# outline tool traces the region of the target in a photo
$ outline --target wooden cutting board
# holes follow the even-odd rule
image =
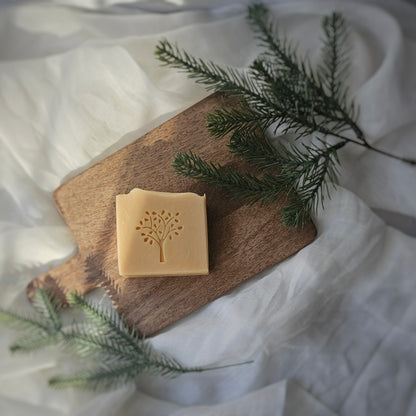
[[[224,104],[224,98],[213,94],[65,183],[55,191],[54,196],[57,207],[77,240],[79,249],[76,257],[33,280],[27,288],[29,299],[33,296],[35,288],[47,288],[63,300],[69,291],[76,290],[82,295],[97,287],[103,287],[111,298],[115,307],[125,318],[128,324],[133,325],[143,334],[151,335],[224,294],[251,277],[291,256],[313,240],[316,234],[315,226],[310,222],[301,230],[294,230],[283,225],[280,220],[280,207],[244,206],[240,201],[232,200],[223,192],[198,181],[179,177],[171,166],[174,155],[179,151],[185,152],[191,150],[205,158],[222,164],[239,166],[244,170],[247,166],[228,152],[225,139],[211,138],[206,128],[206,115]],[[170,192],[193,192],[207,196],[210,272],[208,276],[122,278],[118,273],[116,238],[115,203],[117,194],[127,193],[135,187],[150,190]]]

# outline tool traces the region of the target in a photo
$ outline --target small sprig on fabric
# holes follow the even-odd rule
[[[75,322],[68,326],[64,327],[61,322],[59,313],[62,308],[61,303],[48,292],[42,289],[38,289],[35,294],[33,304],[38,314],[35,318],[0,309],[0,322],[12,329],[22,331],[23,335],[9,347],[12,352],[31,352],[54,344],[62,347],[87,363],[87,369],[75,374],[52,377],[49,381],[50,386],[56,388],[73,387],[83,389],[102,390],[113,389],[134,381],[140,374],[150,374],[173,377],[186,373],[201,372],[220,369],[250,363],[251,361],[221,366],[209,367],[185,367],[172,357],[168,355],[155,350],[147,339],[139,334],[134,328],[130,329],[124,321],[114,309],[106,310],[74,292],[67,295],[67,301],[71,307],[79,309],[84,313],[86,320],[80,323]]]
[[[246,71],[241,71],[196,58],[166,40],[160,40],[155,52],[158,59],[165,65],[185,71],[197,82],[205,85],[208,90],[220,92],[240,99],[238,106],[229,106],[210,113],[207,118],[207,127],[212,135],[218,137],[230,135],[228,147],[231,152],[255,165],[261,171],[269,170],[258,177],[205,161],[191,152],[177,154],[173,163],[174,169],[182,176],[198,179],[228,190],[232,196],[244,199],[250,204],[256,202],[265,203],[289,201],[282,213],[282,219],[287,225],[296,227],[303,226],[310,216],[329,194],[330,187],[337,182],[338,150],[350,142],[413,165],[415,160],[393,155],[370,144],[358,124],[358,108],[352,99],[346,86],[349,70],[348,30],[343,16],[336,12],[322,19],[324,38],[321,64],[314,70],[307,57],[301,57],[288,40],[280,36],[267,8],[260,3],[248,7],[247,18],[263,50]],[[298,140],[311,135],[312,144],[283,144],[281,140],[276,147],[270,143],[269,136],[278,133],[283,137],[289,132]],[[326,135],[338,140],[333,144],[328,144],[323,140]]]

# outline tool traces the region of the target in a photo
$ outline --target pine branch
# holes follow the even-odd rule
[[[258,110],[254,108],[251,108],[243,102],[241,102],[239,107],[225,107],[220,110],[215,110],[211,113],[207,115],[207,127],[211,135],[218,137],[222,137],[232,132],[246,132],[249,134],[253,131],[259,129],[265,130],[280,119],[273,112]]]
[[[245,200],[249,206],[258,202],[263,204],[277,202],[286,197],[287,193],[291,191],[291,184],[286,183],[282,177],[266,174],[259,178],[250,174],[242,174],[231,168],[208,162],[191,152],[187,153],[178,153],[175,157],[172,166],[181,176],[200,180],[211,184],[219,188],[224,189],[230,193],[232,197]]]
[[[136,377],[138,372],[159,374],[164,376],[169,375],[176,375],[196,370],[193,368],[187,368],[181,365],[174,359],[164,354],[154,351],[146,339],[138,337],[136,331],[130,331],[116,312],[107,313],[100,308],[75,293],[71,293],[68,298],[71,305],[78,307],[85,312],[94,325],[95,332],[91,332],[91,328],[78,326],[72,326],[67,334],[67,340],[73,343],[79,353],[88,356],[95,351],[99,353],[100,360],[107,359],[120,365],[117,370],[119,374],[124,367],[128,373],[133,365],[136,370]],[[112,373],[108,373],[106,377],[110,377]],[[127,362],[127,366],[123,365]]]
[[[46,324],[42,320],[38,319],[34,319],[30,317],[10,311],[5,310],[0,308],[0,323],[4,324],[7,327],[14,330],[21,331],[33,330],[37,331],[41,330],[47,332],[48,328]]]
[[[124,363],[122,364],[101,364],[97,367],[92,369],[67,376],[58,376],[52,377],[49,381],[49,386],[57,389],[61,389],[71,387],[81,389],[87,389],[97,391],[105,391],[105,390],[117,388],[134,381],[141,370],[130,363]]]
[[[162,63],[181,70],[188,73],[189,78],[196,79],[196,82],[206,85],[207,90],[222,92],[230,96],[244,97],[244,101],[253,109],[254,107],[258,111],[268,112],[273,107],[277,112],[278,109],[268,95],[256,81],[242,72],[230,67],[224,68],[210,61],[206,62],[200,59],[194,57],[185,51],[170,43],[166,39],[160,41],[156,48],[155,54]]]
[[[250,120],[257,119],[257,123],[266,128],[277,121],[281,125],[287,125],[287,130],[294,129],[303,135],[318,131],[324,134],[332,134],[341,133],[347,129],[353,129],[361,139],[362,135],[354,120],[355,112],[352,104],[341,103],[327,95],[319,76],[314,75],[307,60],[300,60],[297,56],[295,50],[286,40],[282,41],[276,36],[276,31],[272,23],[268,23],[269,19],[267,10],[262,4],[249,7],[249,20],[257,31],[259,39],[270,49],[270,53],[277,60],[273,63],[261,56],[251,65],[249,74],[245,74],[231,68],[223,68],[210,61],[206,62],[193,56],[164,40],[160,41],[156,49],[156,55],[164,64],[187,71],[191,78],[196,78],[198,82],[206,84],[207,88],[233,95],[242,96],[246,105],[239,121],[240,126]],[[233,121],[238,116],[237,112],[229,111],[223,114],[217,113],[209,122],[210,131],[217,136],[229,131]],[[338,59],[333,62],[333,76],[337,76]],[[221,127],[222,119],[228,123],[228,127]]]
[[[279,175],[284,176],[286,181],[290,177],[294,178],[293,182],[297,182],[306,175],[312,169],[318,165],[322,159],[332,158],[336,156],[336,151],[343,147],[347,143],[344,141],[328,147],[324,142],[320,141],[320,147],[313,145],[307,146],[303,144],[303,153],[299,148],[294,145],[290,146],[284,145],[280,142],[275,146],[270,143],[261,132],[257,131],[249,134],[245,134],[241,132],[237,132],[232,135],[228,144],[231,153],[241,157],[247,161],[253,164],[262,170],[271,169],[279,170]],[[336,182],[336,178],[332,176],[329,178],[332,182]],[[337,158],[332,161],[338,163]]]
[[[57,344],[60,340],[59,333],[48,333],[42,332],[35,334],[29,334],[27,333],[22,337],[11,345],[10,344],[9,350],[13,353],[25,353],[41,349],[42,348]]]
[[[160,41],[156,48],[155,54],[160,61],[164,64],[187,72],[189,77],[195,79],[197,83],[202,83],[207,86],[208,90],[220,91],[239,96],[242,92],[262,100],[261,94],[255,82],[242,73],[230,67],[224,68],[210,61],[206,62],[201,59],[196,58],[185,51],[180,49],[175,45],[171,44],[168,40],[165,39]]]
[[[318,75],[314,75],[313,71],[309,68],[309,62],[293,56],[286,56],[285,67],[279,61],[275,62],[261,57],[255,60],[250,67],[254,78],[264,83],[263,90],[268,92],[270,96],[274,97],[280,106],[280,112],[275,114],[279,119],[278,127],[286,125],[285,132],[292,130],[301,137],[316,132],[338,136],[345,131],[352,129],[356,134],[358,140],[363,141],[363,134],[356,123],[357,112],[353,102],[348,102],[346,92],[335,97],[326,92],[325,86]],[[336,62],[334,70],[337,71]]]
[[[61,389],[71,387],[81,389],[87,389],[97,391],[103,391],[120,387],[136,380],[138,374],[146,372],[146,368],[132,365],[131,363],[124,364],[114,363],[109,364],[101,364],[97,367],[68,376],[58,376],[52,377],[49,381],[49,385],[56,389]],[[176,366],[174,372],[167,371],[168,363],[164,362],[159,369],[154,369],[153,373],[167,377],[181,373],[189,372],[178,364]],[[227,368],[228,366],[205,368],[197,368],[191,371],[198,372]],[[240,364],[247,364],[247,362]]]
[[[289,201],[288,206],[284,208],[282,220],[288,225],[297,227],[304,225],[310,214],[318,208],[319,200],[322,204],[325,196],[329,194],[329,185],[337,183],[337,150],[344,146],[346,142],[340,142],[331,146],[327,146],[322,142],[320,148],[314,145],[303,147],[303,152],[294,146],[286,147],[281,144],[275,149],[266,141],[258,137],[254,134],[244,135],[240,133],[234,133],[230,140],[229,147],[231,152],[258,166],[263,170],[272,168],[279,171],[274,174],[263,174],[261,178],[249,174],[243,175],[231,168],[207,162],[193,153],[178,153],[175,158],[173,164],[174,169],[182,176],[201,180],[227,190],[234,197],[246,200],[249,205],[258,202],[265,204],[277,202],[285,199]]]
[[[75,323],[63,328],[58,313],[62,306],[51,294],[40,288],[35,294],[35,306],[42,319],[27,318],[0,309],[0,321],[6,323],[10,328],[24,330],[24,335],[9,348],[14,352],[27,352],[54,344],[58,344],[66,351],[70,350],[83,360],[87,359],[91,367],[86,371],[67,376],[58,376],[51,379],[49,383],[54,388],[73,387],[100,390],[117,387],[133,381],[141,374],[153,374],[171,377],[190,372],[199,372],[229,367],[234,365],[219,367],[185,367],[176,360],[166,354],[156,351],[145,338],[139,338],[135,329],[130,330],[123,320],[115,310],[107,311],[75,293],[70,293],[67,300],[71,306],[81,309],[85,314],[89,322]],[[239,365],[244,363],[233,364]]]
[[[263,170],[266,169],[279,169],[285,161],[282,159],[281,155],[268,141],[264,134],[260,130],[255,131],[245,132],[238,130],[233,133],[227,146],[232,154],[236,155],[253,164],[257,167]],[[295,167],[297,167],[297,161],[295,161]]]
[[[37,290],[34,295],[33,300],[33,305],[36,310],[43,316],[45,320],[51,328],[52,332],[56,332],[59,331],[62,325],[61,324],[58,314],[62,307],[62,306],[58,299],[53,297],[49,292],[42,290]]]
[[[319,204],[323,207],[325,196],[329,196],[329,186],[337,183],[337,166],[338,160],[336,150],[346,143],[342,142],[337,145],[322,149],[311,147],[304,147],[308,150],[303,155],[297,148],[292,148],[292,153],[304,158],[304,163],[301,169],[286,172],[295,185],[296,193],[290,204],[284,207],[282,211],[282,219],[287,225],[296,227],[303,226],[310,217],[310,213],[315,213]]]
[[[106,336],[109,339],[114,339],[121,345],[128,350],[137,351],[138,334],[134,331],[130,331],[124,321],[114,309],[106,310],[102,309],[99,305],[95,305],[87,301],[85,297],[81,296],[75,292],[70,292],[67,297],[69,304],[82,310],[90,321],[95,325],[95,329]]]
[[[340,13],[334,12],[332,14],[323,18],[322,27],[325,35],[323,49],[322,47],[323,62],[318,69],[318,74],[321,76],[324,88],[327,92],[334,103],[335,108],[344,118],[346,126],[349,126],[354,132],[359,140],[367,143],[363,133],[357,124],[358,112],[353,101],[348,100],[349,91],[348,93],[347,80],[349,75],[350,65],[348,39],[349,41],[347,26],[343,17]]]
[[[303,225],[311,213],[328,197],[331,185],[337,182],[337,151],[347,143],[353,143],[387,156],[415,165],[415,160],[392,155],[369,144],[358,124],[358,108],[349,97],[346,81],[349,73],[348,38],[347,24],[341,14],[335,12],[321,20],[324,36],[322,52],[322,63],[317,70],[313,69],[307,57],[301,57],[294,46],[285,38],[279,36],[277,27],[270,17],[269,11],[262,3],[248,6],[247,18],[263,50],[245,72],[222,67],[193,56],[164,40],[156,47],[156,55],[166,65],[181,69],[211,90],[220,91],[232,96],[239,96],[240,105],[216,110],[207,116],[207,128],[213,136],[220,137],[232,134],[228,145],[230,152],[255,164],[262,171],[274,167],[280,173],[257,176],[237,172],[233,169],[203,160],[191,152],[177,154],[172,165],[179,175],[204,181],[226,190],[234,197],[244,199],[248,204],[278,202],[285,198],[290,203],[283,211],[283,222],[296,227]],[[282,134],[291,133],[298,139],[318,132],[320,137],[330,135],[337,137],[340,141],[332,146],[327,146],[315,138],[310,146],[275,147],[268,145],[265,134],[271,129]],[[354,136],[345,132],[353,132]]]
[[[101,356],[110,357],[117,355],[124,361],[127,361],[146,372],[159,373],[163,375],[178,373],[189,372],[189,370],[180,365],[176,360],[160,353],[156,353],[145,339],[139,337],[135,330],[131,331],[115,310],[107,311],[89,302],[83,297],[75,293],[70,293],[68,297],[70,305],[80,308],[86,315],[94,326],[92,328],[88,326],[72,326],[67,334],[68,341],[72,341],[79,353],[88,356],[95,351],[100,351]]]
[[[24,332],[25,334],[8,348],[13,352],[27,352],[58,343],[60,339],[59,334],[61,326],[57,313],[60,307],[50,294],[44,291],[37,290],[35,294],[34,299],[37,311],[43,316],[35,318],[0,309],[0,321],[8,327],[12,329]]]
[[[323,48],[322,47],[323,62],[319,69],[321,74],[323,84],[332,98],[337,99],[347,96],[347,90],[344,85],[349,73],[350,62],[348,58],[349,49],[347,46],[348,38],[347,27],[344,19],[340,13],[335,12],[330,15],[323,18],[322,25],[325,36]]]
[[[127,360],[132,361],[137,357],[124,347],[124,345],[118,342],[120,340],[112,336],[100,333],[100,328],[98,328],[92,324],[74,324],[69,327],[64,329],[62,333],[67,349],[73,351],[79,356],[85,358],[105,359],[116,356],[120,356]]]
[[[280,38],[277,30],[270,18],[268,8],[262,4],[253,4],[248,7],[247,14],[247,18],[257,38],[260,42],[260,46],[264,47],[268,56],[275,58],[280,65],[296,73],[303,72],[305,78],[308,80],[309,76],[305,70],[307,65],[297,65],[297,55],[295,47],[288,42],[286,38]]]
[[[261,46],[266,47],[266,53],[255,60],[252,67],[257,73],[265,78],[266,84],[270,84],[277,83],[279,88],[287,86],[290,92],[297,94],[301,91],[307,98],[307,102],[315,102],[323,99],[323,86],[319,77],[315,75],[307,58],[303,58],[299,57],[295,47],[285,38],[279,36],[278,30],[270,19],[269,10],[262,4],[255,4],[248,7],[248,11],[247,18],[252,27]],[[272,72],[265,70],[265,62],[269,68],[273,68]]]
[[[290,132],[295,133],[299,138],[317,131],[324,133],[328,130],[328,117],[322,117],[321,113],[324,113],[323,104],[318,100],[315,92],[308,84],[301,80],[297,79],[289,71],[280,69],[276,72],[271,63],[261,59],[257,59],[251,66],[253,77],[264,83],[264,90],[268,91],[270,95],[274,96],[279,110],[268,115],[270,121],[268,124],[276,123],[274,127],[274,134],[280,127],[282,135]]]
[[[164,40],[160,41],[156,48],[156,56],[165,64],[188,72],[189,76],[206,85],[208,90],[220,91],[232,96],[239,96],[243,98],[244,109],[238,118],[238,111],[218,112],[208,120],[210,132],[218,137],[232,130],[233,121],[237,121],[233,128],[240,128],[245,124],[247,128],[251,128],[255,119],[264,129],[277,122],[276,128],[285,125],[285,131],[294,130],[301,136],[315,132],[337,135],[348,129],[354,129],[360,141],[363,136],[353,118],[356,112],[353,104],[341,103],[327,95],[319,77],[315,76],[307,60],[302,60],[297,57],[295,50],[286,40],[281,41],[275,34],[273,23],[269,23],[268,10],[262,5],[249,6],[249,20],[257,31],[259,39],[270,49],[270,54],[277,60],[273,63],[261,57],[254,61],[247,75],[232,68],[223,68],[210,61],[206,62],[193,56]]]

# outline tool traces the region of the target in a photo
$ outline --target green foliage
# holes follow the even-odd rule
[[[218,91],[240,99],[238,106],[229,106],[213,112],[207,116],[207,127],[212,135],[218,137],[230,135],[228,147],[232,153],[252,163],[263,172],[261,176],[238,172],[234,169],[205,161],[191,152],[177,154],[172,165],[180,175],[205,181],[229,191],[231,195],[246,200],[247,204],[280,202],[284,197],[289,202],[283,212],[282,219],[288,226],[302,227],[312,211],[323,203],[331,185],[337,182],[337,151],[347,143],[351,142],[384,154],[388,153],[370,146],[357,122],[358,110],[353,101],[349,99],[346,84],[349,68],[347,27],[341,14],[335,12],[323,18],[322,25],[325,38],[322,49],[322,63],[314,70],[306,57],[301,57],[294,46],[286,39],[280,36],[267,8],[260,3],[248,7],[247,18],[263,50],[246,71],[222,67],[212,62],[196,58],[165,40],[160,41],[155,52],[159,60],[164,64],[187,72],[191,78],[207,86],[208,90]],[[313,141],[311,145],[279,143],[276,148],[269,143],[267,138],[270,128],[275,135],[278,131],[283,135],[290,133],[297,139],[310,135]],[[327,135],[335,136],[338,140],[334,145],[325,144],[322,137]],[[414,165],[415,161],[388,155]],[[271,173],[262,171],[272,168],[276,169]],[[355,136],[345,134],[351,131]]]
[[[126,363],[124,364],[112,364],[108,365],[104,364],[98,364],[94,369],[85,371],[69,376],[54,376],[49,381],[49,386],[59,389],[70,387],[81,389],[92,389],[98,391],[117,388],[134,381],[141,369]]]
[[[34,308],[38,311],[50,328],[51,332],[58,332],[62,326],[58,315],[62,307],[61,303],[49,293],[45,291],[41,290],[36,292],[33,301]]]
[[[9,327],[23,332],[23,336],[9,348],[13,352],[26,352],[57,344],[70,351],[83,360],[87,362],[87,369],[71,375],[55,376],[49,380],[49,385],[55,388],[73,387],[86,389],[101,390],[118,387],[133,381],[141,374],[152,374],[173,377],[184,373],[205,371],[223,368],[228,366],[207,368],[199,367],[190,368],[182,366],[178,361],[166,354],[154,350],[148,340],[144,337],[140,337],[135,329],[130,329],[114,309],[106,310],[76,293],[71,293],[66,297],[70,306],[82,310],[87,321],[80,323],[73,323],[67,327],[63,327],[58,313],[62,307],[61,303],[45,290],[37,289],[33,304],[39,315],[35,318],[25,316],[0,309],[0,321]]]
[[[58,304],[49,293],[42,291],[36,291],[33,301],[34,306],[39,313],[35,318],[18,314],[0,309],[0,322],[12,329],[24,332],[24,336],[17,339],[10,347],[11,352],[29,352],[57,343],[59,339],[60,330],[61,326],[57,314],[60,308]]]

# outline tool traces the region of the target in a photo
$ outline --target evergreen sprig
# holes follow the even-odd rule
[[[206,161],[193,153],[178,153],[173,162],[174,169],[182,176],[198,179],[228,190],[232,196],[244,199],[250,204],[257,202],[266,203],[287,201],[282,218],[287,225],[297,227],[304,225],[311,212],[324,202],[332,184],[337,183],[338,150],[348,143],[355,143],[377,152],[411,164],[416,164],[415,160],[399,157],[373,147],[367,140],[358,123],[358,108],[349,96],[346,84],[349,68],[348,30],[343,16],[336,12],[324,17],[322,21],[324,36],[321,64],[314,70],[307,57],[300,56],[295,47],[285,38],[281,36],[266,7],[260,3],[248,7],[247,18],[263,51],[245,71],[219,65],[193,56],[166,40],[161,40],[155,49],[156,56],[163,64],[187,72],[196,82],[204,84],[208,89],[239,98],[239,105],[226,107],[212,112],[207,116],[207,127],[211,134],[217,137],[230,136],[228,146],[231,152],[255,165],[263,173],[259,176],[239,172],[232,168]],[[292,133],[298,140],[306,136],[312,136],[312,144],[307,145],[303,143],[287,144],[280,142],[276,147],[267,142],[270,131],[274,134]],[[323,138],[328,135],[336,137],[336,144],[325,144]],[[274,172],[263,172],[270,169],[274,167]]]
[[[13,329],[22,331],[23,335],[9,348],[13,352],[28,352],[56,344],[73,353],[78,357],[88,363],[87,369],[71,375],[60,375],[53,377],[49,380],[49,385],[55,388],[73,387],[85,389],[102,390],[118,387],[134,381],[140,374],[152,374],[173,377],[186,373],[213,370],[248,363],[248,362],[215,367],[185,367],[172,357],[154,349],[146,338],[139,335],[135,329],[130,329],[123,319],[114,309],[107,310],[93,303],[76,293],[68,293],[67,300],[71,307],[80,309],[84,313],[86,321],[80,323],[74,322],[70,326],[63,327],[59,314],[62,304],[48,292],[39,288],[35,293],[33,305],[38,313],[35,318],[0,309],[0,322]]]
[[[12,329],[24,332],[24,336],[20,337],[9,347],[12,352],[30,352],[54,344],[58,342],[61,328],[59,320],[57,316],[60,306],[48,292],[42,291],[36,291],[33,299],[33,303],[38,313],[35,317],[20,314],[0,309],[0,322]]]

